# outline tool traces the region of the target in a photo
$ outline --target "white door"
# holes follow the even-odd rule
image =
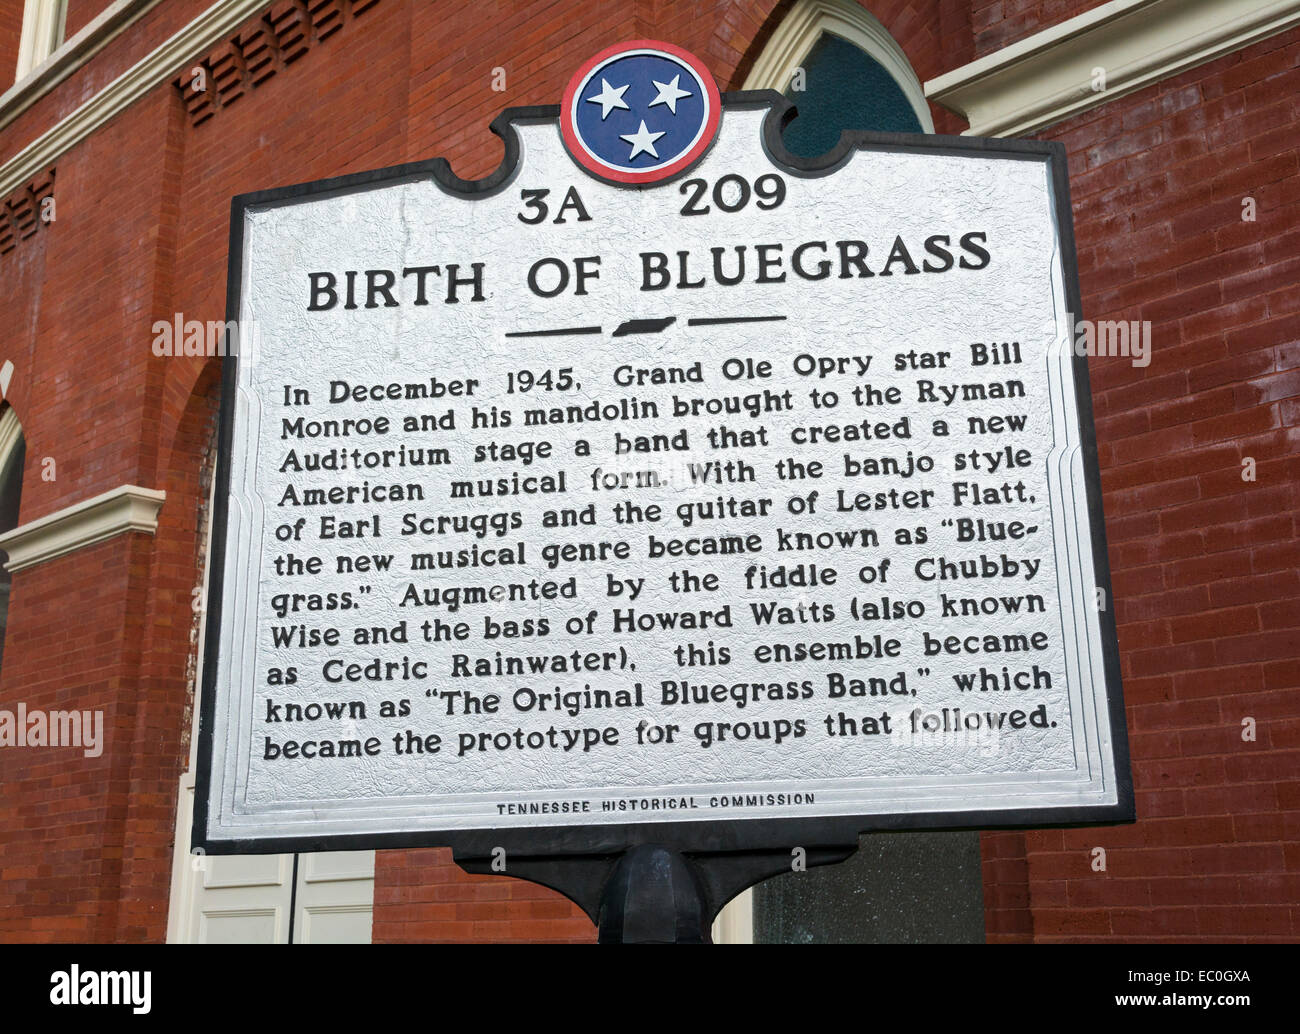
[[[168,943],[242,944],[309,943],[370,943],[373,907],[374,851],[334,852],[295,855],[197,856],[189,855],[189,836],[192,822],[194,781],[188,772],[181,783],[168,931]]]
[[[294,943],[329,944],[371,943],[375,854],[372,850],[353,852],[330,852],[298,855],[294,917]]]

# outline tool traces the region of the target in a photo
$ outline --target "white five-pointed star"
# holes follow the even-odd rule
[[[628,89],[628,84],[618,88],[612,87],[608,80],[602,78],[602,92],[586,99],[588,103],[597,103],[601,105],[602,111],[601,117],[602,121],[615,109],[629,110],[629,106],[622,98],[623,93]]]
[[[653,145],[655,140],[664,135],[666,132],[653,132],[648,131],[645,121],[641,120],[638,132],[631,134],[623,134],[619,137],[633,146],[628,160],[634,159],[639,153],[647,153],[658,160],[659,156]]]
[[[651,80],[658,91],[656,98],[647,107],[652,107],[658,104],[665,104],[669,107],[671,112],[675,115],[677,101],[683,98],[691,96],[691,93],[679,88],[680,74],[674,77],[669,84]]]

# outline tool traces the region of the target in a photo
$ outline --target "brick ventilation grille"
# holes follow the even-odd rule
[[[42,217],[42,207],[45,201],[53,197],[55,172],[51,169],[23,188],[22,188],[0,203],[0,257],[10,252],[22,241],[35,236],[46,223],[46,219]]]
[[[249,22],[245,28],[207,56],[189,67],[173,81],[183,100],[192,125],[197,126],[209,120],[220,110],[234,103],[249,90],[256,89],[377,4],[380,0],[284,0],[273,5],[258,18]]]

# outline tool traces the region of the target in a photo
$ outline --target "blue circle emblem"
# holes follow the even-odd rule
[[[561,132],[573,157],[595,176],[616,182],[637,184],[666,179],[690,165],[706,151],[715,134],[720,114],[720,98],[714,81],[696,57],[670,45],[651,41],[638,41],[603,52],[580,69],[567,88],[561,114]]]

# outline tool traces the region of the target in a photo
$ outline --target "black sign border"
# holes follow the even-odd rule
[[[1134,822],[1136,818],[1087,357],[1074,354],[1075,389],[1096,582],[1107,602],[1099,614],[1117,803],[1102,805],[766,819],[733,819],[345,834],[267,838],[210,838],[207,830],[221,620],[238,358],[236,347],[224,350],[203,670],[191,851],[219,855],[452,847],[458,858],[487,858],[497,849],[527,857],[615,856],[638,844],[664,843],[682,852],[750,852],[856,843],[860,833],[908,830],[983,830],[1106,825]],[[1050,174],[1068,310],[1079,321],[1082,312],[1065,146],[1053,141],[857,131],[844,132],[835,148],[811,160],[785,150],[781,131],[796,116],[793,104],[774,90],[722,93],[724,111],[770,109],[763,126],[763,147],[774,164],[789,175],[811,179],[835,173],[857,151],[992,157],[1046,162]],[[507,188],[519,171],[520,145],[514,126],[553,123],[558,136],[559,105],[505,108],[489,127],[506,145],[502,164],[482,180],[465,180],[455,175],[446,159],[438,158],[239,195],[232,198],[226,305],[227,326],[239,326],[245,210],[255,206],[310,199],[431,178],[450,193],[470,199],[487,198]],[[610,184],[628,190],[658,189],[689,174],[693,165],[665,180],[643,185]]]

